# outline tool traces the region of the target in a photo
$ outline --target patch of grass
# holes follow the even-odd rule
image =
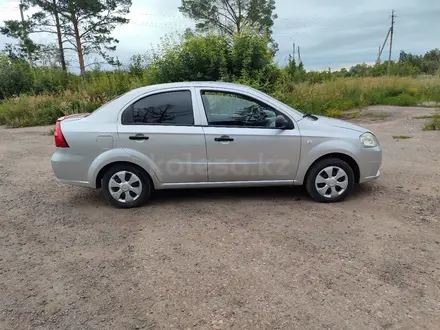
[[[56,129],[52,128],[48,131],[47,135],[52,136],[54,135],[55,131],[55,130]]]
[[[370,116],[370,119],[374,121],[384,120],[388,118],[390,116],[386,114],[375,114]]]
[[[416,116],[412,118],[414,119],[430,119],[434,118],[434,115],[425,115],[423,116]]]
[[[275,90],[270,95],[301,111],[317,114],[326,114],[326,112],[333,114],[335,109],[343,111],[355,108],[362,108],[371,105],[380,104],[402,106],[415,106],[421,102],[430,100],[434,101],[440,97],[440,78],[436,77],[431,77],[428,79],[421,79],[406,77],[368,77],[364,78],[354,78],[336,79],[318,84],[303,83],[297,84],[279,84],[275,86]]]
[[[425,123],[423,130],[427,131],[430,130],[440,130],[440,111],[439,113],[432,116],[432,118]]]
[[[355,111],[357,112],[352,112],[345,114],[344,118],[345,117],[347,119],[353,119],[361,117],[361,115],[360,111]]]
[[[418,104],[418,98],[415,96],[404,93],[399,95],[395,96],[386,97],[383,101],[383,104],[387,105],[408,106],[414,106]]]
[[[414,137],[411,136],[399,135],[401,136],[394,136],[392,137],[397,140],[410,139]]]
[[[22,96],[6,100],[0,104],[0,124],[4,124],[9,127],[16,127],[37,126],[54,124],[59,117],[66,115],[77,113],[92,112],[108,100],[105,96],[98,97],[94,97],[89,94],[84,92],[78,93],[68,91],[58,94],[52,94],[33,96],[22,95]]]
[[[362,116],[360,117],[366,118],[373,121],[385,120],[386,119],[389,117],[389,114],[383,113],[374,113],[368,112],[360,115]]]
[[[327,110],[325,114],[327,117],[338,118],[342,117],[343,113],[341,110],[335,109],[330,109],[332,110]]]

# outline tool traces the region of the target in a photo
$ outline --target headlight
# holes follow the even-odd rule
[[[360,141],[363,146],[367,148],[372,148],[377,146],[378,144],[378,142],[375,136],[371,133],[368,132],[363,134],[360,137]]]

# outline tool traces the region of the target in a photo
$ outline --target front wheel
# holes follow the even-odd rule
[[[328,158],[320,161],[313,165],[313,166],[310,170],[305,183],[306,189],[312,198],[320,202],[338,202],[344,200],[354,186],[355,180],[354,173],[351,167],[347,163],[340,159],[334,158]]]
[[[109,203],[114,206],[120,208],[128,208],[137,207],[145,203],[148,199],[150,195],[151,187],[150,181],[144,172],[136,167],[128,164],[120,164],[112,167],[104,174],[102,182],[102,187],[104,195]]]

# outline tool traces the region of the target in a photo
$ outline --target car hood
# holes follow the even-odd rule
[[[347,129],[363,133],[363,132],[367,132],[368,130],[359,126],[346,121],[341,120],[337,119],[320,116],[315,116],[319,118],[316,122],[316,124],[327,126],[328,126]]]

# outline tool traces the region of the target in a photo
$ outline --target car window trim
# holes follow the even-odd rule
[[[257,126],[251,126],[229,125],[213,125],[209,124],[208,118],[203,100],[203,93],[206,92],[220,93],[237,95],[243,97],[245,100],[246,98],[257,101],[257,103],[261,103],[269,109],[270,109],[281,114],[289,121],[293,128],[285,129],[286,130],[291,130],[295,129],[295,124],[292,119],[281,111],[276,109],[272,106],[252,96],[236,91],[217,89],[203,88],[202,86],[199,91],[201,102],[205,116],[207,121],[207,125],[203,125],[203,127],[208,127],[231,128],[240,128],[263,129],[269,129],[273,130],[274,129],[279,130],[280,128],[273,127]]]
[[[121,113],[120,118],[120,124],[127,126],[174,126],[187,127],[191,127],[200,126],[195,124],[196,120],[193,98],[193,92],[191,88],[180,88],[176,89],[157,91],[153,92],[146,95],[143,95],[131,101],[131,103],[127,106],[125,108]],[[123,121],[124,115],[125,112],[130,110],[133,111],[133,107],[135,103],[148,97],[163,94],[170,93],[174,92],[189,92],[190,94],[192,110],[193,118],[193,124],[186,124],[164,123],[127,123]]]

